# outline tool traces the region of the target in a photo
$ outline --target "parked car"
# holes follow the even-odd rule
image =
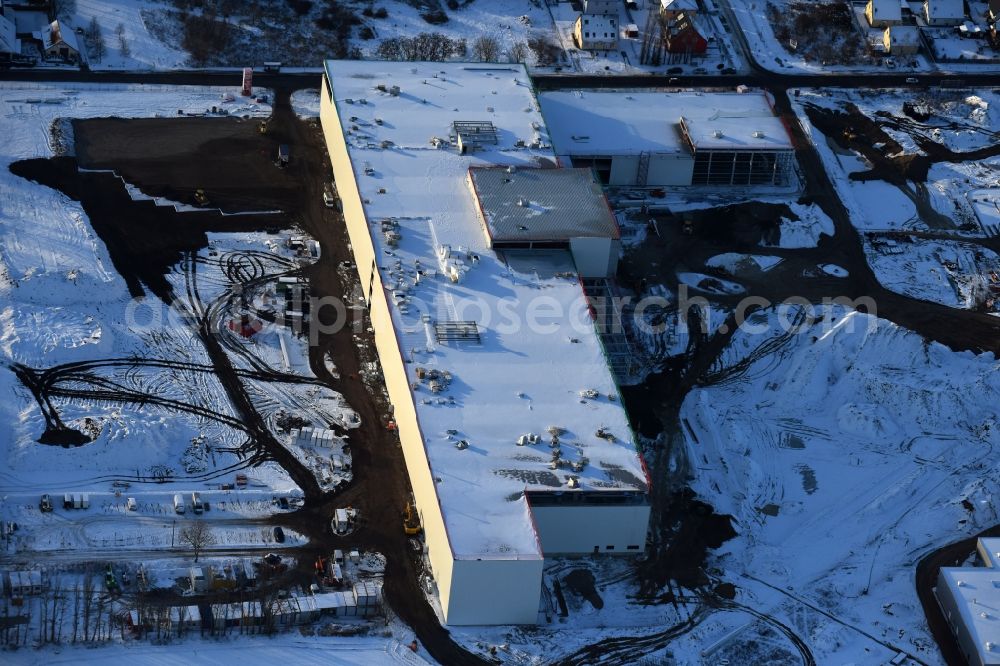
[[[137,511],[137,503],[135,497],[128,497],[126,503],[126,507],[128,511]]]
[[[919,80],[915,77],[908,77],[905,79],[905,83],[910,84],[917,84]]]
[[[273,532],[274,540],[278,543],[285,543],[285,535],[282,528],[279,526],[275,526]]]
[[[678,66],[674,66],[676,67],[672,67],[667,70],[667,74],[674,75],[683,73],[683,68]]]
[[[50,496],[49,494],[42,494],[40,502],[40,510],[43,512],[49,512],[53,511],[53,507]]]

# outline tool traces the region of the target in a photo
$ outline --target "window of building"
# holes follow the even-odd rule
[[[607,545],[606,548],[606,550],[610,551],[615,550],[615,546],[613,545]]]
[[[628,545],[627,548],[627,550],[639,550],[641,546],[637,545]]]

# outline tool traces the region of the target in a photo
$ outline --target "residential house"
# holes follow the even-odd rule
[[[672,54],[691,55],[703,55],[707,48],[707,41],[696,28],[692,16],[682,13],[668,25],[664,38],[667,52]]]
[[[618,16],[621,4],[621,0],[583,0],[583,13],[593,15],[609,15]]]
[[[924,15],[926,23],[931,26],[954,26],[962,24],[966,17],[964,4],[964,0],[924,0]]]
[[[74,32],[70,28],[62,26],[58,20],[54,20],[42,30],[41,35],[43,57],[48,60],[79,61],[80,57],[80,49]]]
[[[919,50],[920,44],[920,38],[919,29],[915,26],[894,25],[885,28],[883,35],[883,44],[886,53],[893,56],[915,55]]]
[[[681,14],[685,14],[689,16],[696,14],[699,10],[696,0],[661,0],[660,13],[663,18],[669,21],[677,18]]]
[[[583,14],[578,17],[574,27],[574,41],[578,48],[585,50],[611,50],[616,48],[618,43],[618,19],[612,16]]]
[[[901,23],[902,18],[901,5],[900,0],[868,0],[865,10],[865,15],[870,26],[883,28]]]

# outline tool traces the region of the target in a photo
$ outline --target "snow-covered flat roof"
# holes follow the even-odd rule
[[[619,238],[620,233],[600,184],[596,181],[592,170],[579,168],[541,169],[480,168],[470,168],[469,177],[493,242],[549,240],[556,241],[579,237]]]
[[[985,566],[996,568],[1000,568],[1000,538],[980,538],[977,544],[982,555],[988,559]]]
[[[557,155],[620,155],[644,152],[661,153],[690,152],[678,127],[682,117],[698,149],[792,149],[791,143],[783,124],[774,114],[764,94],[759,92],[735,93],[670,92],[588,90],[543,92],[538,96]]]
[[[492,252],[477,218],[476,202],[467,180],[469,167],[497,165],[525,168],[555,162],[526,70],[520,65],[489,66],[455,63],[392,63],[372,61],[332,61],[325,63],[337,110],[347,134],[348,150],[377,252],[382,258],[379,269],[384,285],[395,285],[390,306],[452,549],[457,558],[541,557],[524,490],[568,490],[567,478],[575,475],[584,491],[646,491],[646,477],[569,253],[559,250]],[[453,121],[491,121],[497,129],[498,143],[462,156],[448,141],[436,148],[430,138],[447,136]],[[562,427],[560,452],[566,462],[588,461],[578,473],[567,468],[549,469],[552,456],[547,428]],[[473,321],[479,339],[451,340],[443,323]],[[391,245],[381,226],[387,218],[396,218],[398,238]],[[537,442],[518,446],[519,437],[531,433],[541,436]],[[398,95],[376,89],[379,84],[399,85]],[[615,441],[595,435],[602,427]]]
[[[1000,573],[996,569],[975,567],[949,567],[940,569],[940,576],[955,598],[962,621],[969,632],[984,664],[1000,664]]]

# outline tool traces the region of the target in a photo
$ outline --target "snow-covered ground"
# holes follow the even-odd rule
[[[147,22],[154,19],[150,10],[169,7],[171,3],[149,0],[75,0],[76,11],[66,21],[67,27],[87,29],[93,19],[97,21],[105,41],[106,53],[100,60],[89,57],[87,61],[90,69],[103,70],[177,69],[186,66],[188,55],[177,43],[166,43],[151,33]],[[82,41],[84,36],[78,34],[78,39]]]
[[[925,195],[912,182],[901,188],[881,180],[858,181],[849,179],[850,174],[869,170],[872,164],[856,152],[842,149],[810,124],[804,109],[805,104],[843,111],[853,104],[866,116],[876,121],[887,135],[899,144],[906,154],[926,155],[921,143],[939,143],[944,149],[961,153],[993,146],[1000,122],[996,111],[1000,96],[989,89],[971,91],[940,89],[918,92],[883,90],[875,92],[857,91],[803,90],[793,103],[805,129],[811,136],[832,180],[851,216],[852,223],[859,229],[875,231],[909,229],[923,230],[944,225],[949,231],[975,235],[994,235],[997,231],[996,222],[988,216],[984,225],[979,221],[970,198],[975,191],[996,185],[1000,174],[1000,156],[934,162],[929,169]],[[929,207],[947,219],[928,220],[918,210],[918,203],[925,196]],[[929,115],[925,121],[905,115],[904,103],[913,104],[917,111]]]
[[[822,235],[832,236],[834,232],[833,222],[823,210],[815,204],[804,204],[797,202],[789,202],[789,207],[796,218],[782,217],[780,224],[780,234],[778,246],[784,248],[805,248],[817,246],[819,240]]]
[[[992,251],[977,245],[957,241],[925,240],[905,235],[898,235],[891,237],[871,236],[866,239],[865,248],[869,263],[882,285],[892,290],[917,299],[930,301],[962,309],[976,309],[984,307],[989,311],[995,311],[993,302],[1000,289],[1000,258]]]
[[[294,112],[301,118],[315,118],[319,116],[320,108],[320,93],[319,89],[301,89],[293,92],[291,96],[291,102]]]
[[[347,666],[369,666],[375,664],[435,664],[425,651],[414,652],[409,646],[410,638],[404,635],[405,630],[401,629],[399,637],[385,637],[303,636],[296,634],[266,637],[241,636],[223,639],[199,639],[193,635],[167,645],[150,645],[147,641],[86,649],[85,658],[109,666],[130,666],[137,663],[154,664],[186,664],[212,666],[222,663],[236,663],[266,666],[280,662],[321,666],[332,664]],[[79,664],[82,658],[78,649],[52,648],[38,651],[27,649],[5,653],[5,663],[12,665],[61,664]]]
[[[997,521],[990,497],[997,493],[995,446],[1000,443],[993,406],[1000,397],[996,361],[990,354],[955,353],[882,320],[837,308],[825,312],[822,319],[791,336],[772,354],[754,355],[761,342],[783,335],[774,312],[757,318],[763,333],[738,332],[723,357],[727,366],[751,357],[751,364],[736,380],[694,390],[681,408],[691,460],[699,461],[695,488],[712,501],[718,511],[734,515],[739,536],[716,553],[711,563],[740,588],[743,601],[785,620],[801,632],[820,663],[867,663],[893,656],[886,643],[936,664],[938,656],[926,629],[913,584],[913,566],[921,554]],[[729,644],[746,642],[753,630],[731,635]],[[810,610],[810,605],[827,611],[833,619]],[[961,507],[964,498],[972,502],[973,511]]]
[[[226,423],[237,419],[219,380],[209,370],[212,363],[191,329],[185,311],[198,305],[183,299],[169,307],[153,297],[132,298],[80,205],[57,191],[15,176],[7,168],[15,160],[48,156],[72,141],[52,135],[53,120],[64,118],[176,116],[178,110],[199,114],[233,89],[69,84],[7,84],[0,85],[0,120],[7,138],[0,148],[0,352],[7,367],[0,375],[0,389],[8,396],[0,410],[0,516],[22,527],[6,545],[10,554],[32,550],[105,548],[114,546],[169,547],[173,520],[172,493],[201,492],[213,509],[201,518],[212,521],[219,546],[265,546],[273,542],[271,531],[247,520],[279,511],[271,499],[298,491],[288,474],[273,461],[250,467],[238,452],[246,434]],[[219,418],[205,418],[148,404],[84,398],[53,398],[53,405],[68,426],[88,429],[97,439],[75,449],[37,443],[47,425],[37,402],[8,366],[18,364],[39,370],[67,364],[140,395],[147,393],[202,407]],[[276,277],[313,259],[294,254],[288,234],[212,234],[198,257],[200,298],[209,302],[230,287],[224,273],[253,256],[256,268]],[[354,428],[358,419],[339,395],[309,382],[279,384],[247,379],[258,399],[265,401],[268,420],[293,412],[317,427]],[[246,340],[223,321],[219,332],[236,368],[248,368],[251,356],[260,367],[309,378],[306,342],[284,327],[270,326]],[[61,509],[63,492],[90,492],[91,508],[77,511]],[[234,114],[265,116],[271,108],[238,99],[228,105]],[[57,509],[49,515],[38,512],[38,497],[49,492]],[[247,490],[231,490],[238,470],[248,475]],[[273,286],[247,296],[274,302]],[[168,279],[183,288],[184,276],[177,266]],[[124,511],[125,496],[137,499],[138,512]],[[167,361],[163,368],[143,363],[152,358]],[[289,530],[285,532],[290,545],[302,539]],[[78,382],[71,376],[56,382]]]

